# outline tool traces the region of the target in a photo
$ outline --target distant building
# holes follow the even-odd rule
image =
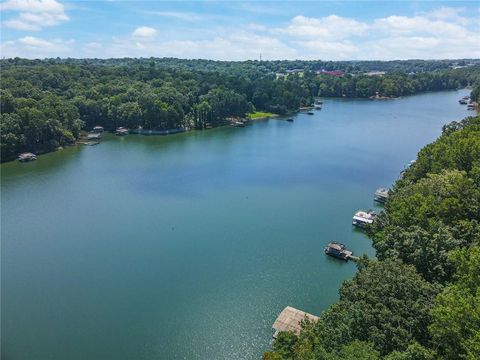
[[[304,69],[296,68],[297,69],[292,69],[286,70],[286,73],[303,73]]]
[[[363,75],[370,76],[381,76],[385,75],[385,72],[383,71],[369,71],[371,72],[367,72]]]

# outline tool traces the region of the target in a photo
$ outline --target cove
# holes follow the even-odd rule
[[[292,123],[276,119],[252,122],[244,128],[226,127],[167,136],[106,136],[100,145],[91,147],[74,147],[41,156],[33,163],[10,162],[1,165],[1,194],[2,358],[18,359],[258,359],[269,346],[273,332],[271,325],[280,311],[289,305],[318,315],[337,299],[341,282],[355,275],[355,265],[326,257],[322,248],[330,241],[342,242],[357,255],[376,256],[370,241],[363,233],[352,228],[350,219],[356,209],[374,208],[373,193],[377,187],[391,185],[404,167],[420,149],[439,135],[443,124],[471,115],[457,100],[469,91],[460,90],[425,94],[389,101],[325,99],[323,109],[310,116],[300,112]]]

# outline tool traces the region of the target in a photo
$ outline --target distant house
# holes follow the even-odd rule
[[[292,69],[286,70],[286,73],[303,73],[304,71],[304,70],[300,68],[295,68],[297,69]]]
[[[364,73],[364,75],[369,76],[381,76],[385,75],[386,72],[382,71],[372,71]]]

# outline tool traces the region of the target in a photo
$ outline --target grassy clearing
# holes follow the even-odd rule
[[[256,111],[257,112],[249,113],[248,116],[249,118],[254,119],[267,117],[271,117],[276,115],[276,114],[268,112],[264,112]]]

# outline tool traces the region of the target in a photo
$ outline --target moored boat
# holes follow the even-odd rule
[[[389,190],[385,188],[378,188],[375,192],[374,196],[374,200],[381,203],[385,203],[389,195]]]
[[[128,135],[129,134],[129,130],[126,128],[122,127],[118,127],[115,132],[115,133],[117,136],[121,136]]]
[[[324,249],[325,254],[346,261],[350,259],[353,253],[350,251],[346,249],[345,245],[335,242],[330,242]]]
[[[235,127],[245,127],[245,126],[244,122],[240,121],[233,121],[231,125]]]
[[[352,221],[352,225],[357,226],[355,227],[365,228],[373,224],[376,213],[372,210],[365,211],[363,210],[358,210],[353,217]]]
[[[294,122],[294,119],[293,118],[289,118],[285,120],[288,122]]]
[[[28,152],[24,153],[19,154],[18,159],[21,162],[25,162],[37,160],[37,156],[35,154]]]
[[[93,132],[96,133],[100,133],[104,132],[104,128],[101,126],[96,126],[93,128]]]

